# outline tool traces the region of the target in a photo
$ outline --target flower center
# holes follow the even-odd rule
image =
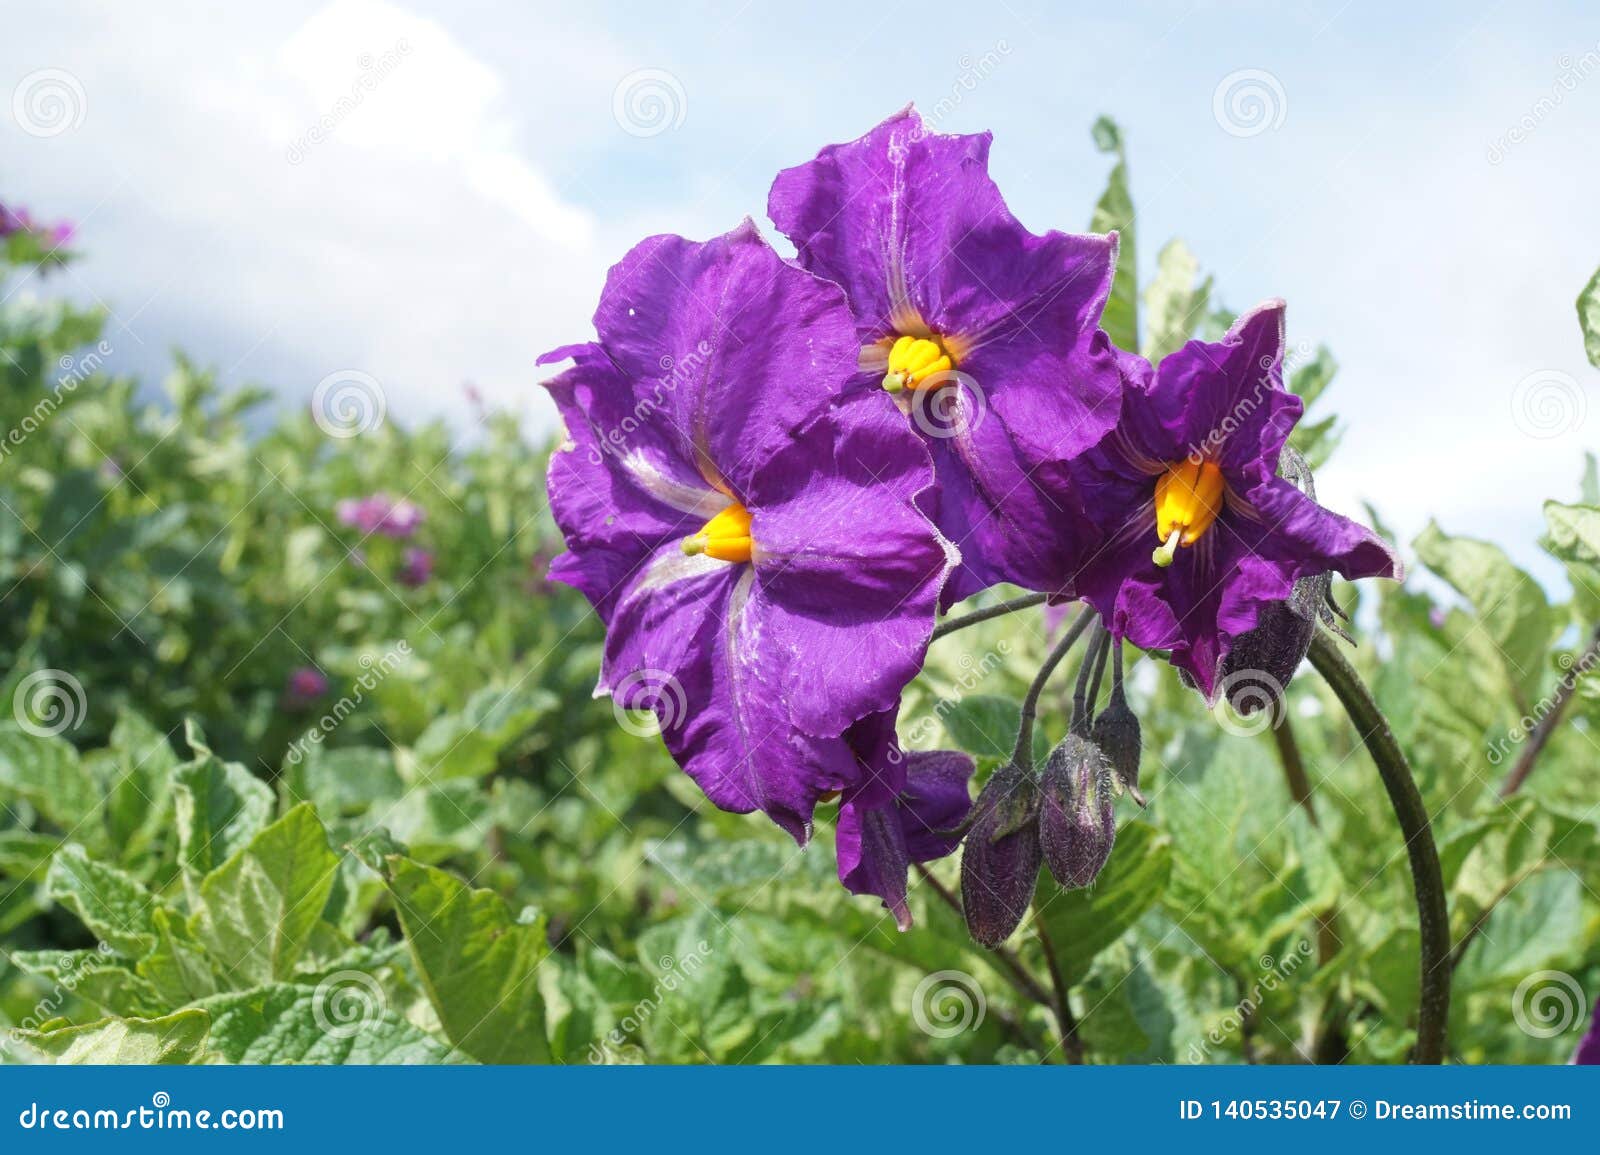
[[[1219,467],[1208,461],[1198,463],[1187,460],[1169,465],[1156,483],[1155,502],[1158,535],[1164,543],[1152,553],[1153,562],[1163,568],[1172,564],[1178,545],[1192,545],[1202,537],[1215,521],[1223,506],[1224,479]]]
[[[685,538],[680,545],[684,553],[691,556],[705,554],[715,559],[729,562],[742,563],[752,561],[751,514],[740,502],[734,502],[710,519],[697,534]]]
[[[900,336],[889,350],[887,372],[882,383],[883,388],[892,394],[902,390],[928,388],[941,382],[929,379],[954,369],[954,361],[944,344],[937,338],[922,338],[910,336]]]

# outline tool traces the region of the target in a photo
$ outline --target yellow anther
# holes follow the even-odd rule
[[[887,372],[882,383],[885,390],[893,393],[905,389],[920,389],[941,383],[933,378],[954,369],[954,361],[942,343],[936,338],[923,338],[901,335],[889,350]]]
[[[1172,563],[1179,545],[1192,545],[1202,537],[1215,521],[1222,509],[1225,484],[1220,468],[1210,461],[1198,462],[1187,460],[1169,465],[1156,483],[1155,498],[1157,533],[1163,543],[1152,555],[1156,565],[1164,567]]]
[[[684,553],[691,556],[705,554],[717,560],[740,563],[752,561],[751,514],[741,503],[734,502],[709,520],[698,533],[684,539],[681,546]]]

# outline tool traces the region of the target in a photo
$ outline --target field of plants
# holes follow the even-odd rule
[[[464,392],[457,422],[408,428],[391,418],[353,431],[180,359],[161,382],[113,376],[104,319],[54,293],[53,267],[94,241],[26,218],[13,206],[0,242],[0,1062],[155,1063],[1401,1063],[1435,1042],[1449,1063],[1565,1063],[1575,1052],[1600,989],[1600,678],[1600,479],[1594,458],[1557,464],[1540,547],[1566,567],[1571,590],[1545,589],[1492,543],[1440,524],[1397,543],[1381,507],[1344,511],[1399,548],[1407,579],[1332,583],[1353,647],[1325,629],[1284,694],[1211,706],[1157,655],[1126,647],[1115,681],[1138,725],[1137,769],[1117,780],[1114,846],[1087,886],[1061,885],[1034,858],[1022,926],[980,946],[960,853],[911,864],[904,916],[837,882],[840,801],[824,797],[806,847],[763,815],[719,811],[668,753],[652,715],[596,695],[606,631],[583,594],[548,577],[565,547],[545,487],[552,450]],[[1023,702],[1072,618],[998,586],[945,610],[950,621],[986,606],[1012,610],[941,633],[899,705],[900,743],[971,755],[973,797],[1014,759]],[[1237,321],[1182,240],[1162,244],[1150,284],[1132,284],[1140,236],[1116,126],[1100,122],[1107,192],[1066,227],[1120,233],[1117,279],[1102,323],[1116,345],[1159,361],[1194,337],[1218,343]],[[1284,379],[1308,410],[1289,442],[1320,475],[1341,469],[1336,353],[1296,343],[1291,321]],[[1098,652],[1090,636],[1039,689],[1031,749],[1042,757],[1066,736]],[[1393,738],[1431,828],[1432,893],[1422,846],[1368,746]],[[1590,283],[1571,333],[1600,367],[1600,289]]]

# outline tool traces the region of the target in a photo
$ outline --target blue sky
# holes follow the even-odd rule
[[[709,235],[762,212],[771,175],[829,142],[854,137],[909,100],[941,112],[942,131],[994,130],[993,172],[1018,216],[1033,229],[1084,227],[1109,167],[1088,136],[1097,114],[1117,117],[1129,142],[1143,273],[1166,238],[1184,236],[1233,308],[1285,296],[1292,341],[1327,342],[1343,367],[1330,399],[1349,431],[1318,487],[1331,505],[1371,499],[1408,540],[1434,513],[1449,531],[1493,538],[1533,564],[1542,498],[1572,496],[1584,448],[1600,448],[1600,374],[1584,361],[1572,300],[1599,263],[1600,10],[1587,4],[1159,3],[1087,6],[1045,3],[601,4],[294,2],[257,6],[0,1],[0,197],[80,221],[87,258],[67,274],[11,292],[62,292],[113,310],[111,369],[158,378],[179,346],[236,383],[265,383],[298,404],[326,374],[354,368],[382,381],[392,417],[467,420],[460,387],[467,381],[541,430],[553,420],[532,361],[544,349],[582,336],[605,269],[646,232]],[[666,99],[660,124],[629,117],[626,94],[642,84]],[[1226,96],[1244,84],[1265,98],[1265,121],[1230,119]],[[26,104],[44,86],[65,96],[64,120]]]

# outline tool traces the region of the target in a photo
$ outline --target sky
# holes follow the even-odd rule
[[[1033,230],[1085,228],[1110,166],[1089,135],[1097,115],[1113,115],[1128,141],[1142,281],[1166,239],[1183,236],[1233,310],[1283,296],[1293,345],[1328,344],[1342,367],[1325,403],[1345,421],[1344,443],[1318,478],[1319,496],[1337,509],[1370,500],[1406,542],[1434,516],[1448,532],[1496,540],[1547,581],[1557,576],[1536,550],[1545,498],[1575,499],[1584,450],[1600,449],[1600,373],[1585,361],[1573,300],[1600,263],[1600,6],[1578,3],[1150,3],[944,2],[583,4],[337,0],[246,5],[0,0],[0,199],[79,224],[80,263],[6,286],[7,293],[62,294],[109,310],[107,369],[159,382],[179,348],[233,385],[262,384],[299,406],[332,374],[378,381],[390,421],[444,418],[470,437],[469,383],[537,435],[556,422],[533,361],[544,349],[584,338],[605,270],[646,234],[671,231],[702,239],[763,215],[772,175],[914,101],[947,132],[995,132],[991,170],[1015,214]]]

